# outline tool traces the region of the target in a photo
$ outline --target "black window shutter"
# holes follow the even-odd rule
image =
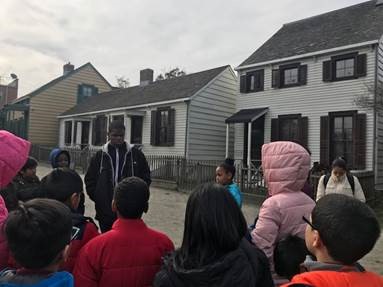
[[[169,109],[169,122],[168,135],[167,140],[168,138],[168,146],[174,146],[175,142],[175,109]]]
[[[302,85],[306,85],[307,83],[307,65],[301,65],[299,68],[299,84]]]
[[[332,81],[332,61],[330,60],[328,61],[324,61],[323,64],[323,80],[324,82],[328,82]]]
[[[259,71],[259,84],[258,91],[263,91],[264,89],[264,71],[263,69]]]
[[[367,75],[367,55],[365,54],[361,54],[357,56],[356,63],[356,76],[358,77],[362,77]]]
[[[307,148],[308,148],[308,117],[303,117],[299,118],[300,138],[300,141],[301,145]]]
[[[275,69],[273,70],[272,71],[272,87],[275,88],[279,88],[281,86],[280,83],[280,71],[279,69]]]
[[[354,142],[354,163],[353,168],[360,170],[361,170],[365,169],[366,163],[366,114],[357,114],[356,117],[355,125]]]
[[[97,125],[96,127],[97,122],[97,118],[94,118],[92,121],[92,145],[96,145],[96,131]]]
[[[82,85],[78,85],[77,98],[77,103],[81,103],[83,99],[83,88],[82,90],[83,85],[81,84]]]
[[[246,75],[241,75],[240,78],[240,93],[245,93],[247,92],[246,81]]]
[[[93,96],[98,94],[98,88],[94,86],[93,85],[93,89],[92,94]]]
[[[279,120],[278,118],[275,118],[271,119],[271,142],[280,140],[279,139]]]
[[[157,111],[151,111],[151,133],[150,144],[153,146],[157,145]]]
[[[320,163],[327,167],[329,166],[329,117],[327,116],[323,116],[321,117],[320,118]]]

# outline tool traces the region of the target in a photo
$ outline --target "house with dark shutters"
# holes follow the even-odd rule
[[[108,126],[112,120],[119,120],[124,122],[126,129],[125,140],[131,143],[141,145],[146,155],[179,156],[190,159],[207,160],[222,160],[226,152],[225,147],[226,129],[225,120],[228,116],[234,113],[237,94],[237,77],[229,65],[165,80],[153,81],[153,69],[140,70],[140,85],[121,89],[117,89],[91,97],[60,115],[60,147],[84,148],[84,141],[90,149],[97,149],[106,143]],[[232,152],[234,140],[234,129],[231,133],[232,139],[228,147]]]
[[[15,100],[2,109],[0,117],[4,119],[3,124],[4,128],[30,141],[34,144],[49,146],[54,146],[58,144],[58,139],[59,121],[57,117],[65,111],[86,99],[99,93],[108,91],[113,88],[109,83],[96,69],[91,63],[87,63],[77,68],[73,65],[68,63],[63,66],[63,73],[59,76],[33,91]]]
[[[329,165],[335,157],[344,156],[353,170],[374,171],[376,189],[383,189],[383,114],[377,109],[364,107],[355,103],[357,98],[364,96],[373,101],[383,103],[381,98],[383,71],[383,1],[372,0],[366,2],[283,25],[274,35],[236,68],[240,78],[240,86],[236,113],[226,119],[227,126],[235,128],[235,158],[243,160],[248,163],[261,159],[261,145],[271,141],[283,140],[296,141],[309,148],[312,154],[312,161]]]

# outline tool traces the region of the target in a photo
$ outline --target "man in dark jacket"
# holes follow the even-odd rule
[[[151,182],[150,171],[148,164],[144,155],[138,147],[129,144],[124,141],[125,131],[125,127],[121,121],[113,121],[109,126],[108,134],[109,140],[94,156],[91,160],[88,170],[85,176],[86,191],[91,200],[95,201],[96,218],[99,222],[101,231],[105,232],[111,229],[113,223],[116,219],[116,214],[112,211],[111,204],[113,197],[113,191],[115,186],[124,178],[134,176],[143,179],[149,187]]]

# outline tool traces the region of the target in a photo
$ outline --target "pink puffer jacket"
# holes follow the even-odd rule
[[[309,217],[314,206],[315,202],[308,196],[301,191],[306,181],[310,167],[310,157],[307,151],[301,145],[291,142],[273,142],[262,146],[262,164],[265,180],[268,186],[269,198],[265,200],[261,207],[258,220],[255,228],[252,233],[252,240],[258,247],[264,251],[270,262],[272,271],[274,270],[273,261],[273,254],[276,243],[283,239],[289,235],[295,235],[304,238],[305,229],[306,225],[302,219],[302,216]]]
[[[29,153],[30,147],[30,143],[4,130],[0,130],[0,188],[4,188],[9,184],[26,162]],[[8,213],[3,199],[0,195],[0,270],[7,266],[8,256],[8,250],[3,231],[3,225],[8,215]]]

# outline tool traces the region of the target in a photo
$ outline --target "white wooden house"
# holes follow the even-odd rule
[[[60,122],[60,147],[82,147],[84,142],[92,148],[97,148],[106,142],[108,125],[112,119],[124,121],[126,129],[126,141],[135,144],[141,145],[146,155],[179,156],[190,159],[207,160],[224,160],[226,130],[225,119],[235,112],[235,105],[237,94],[237,77],[230,66],[224,66],[213,69],[165,80],[153,81],[153,70],[145,69],[140,72],[140,85],[99,94],[86,100],[59,116]]]
[[[248,58],[236,68],[240,77],[240,91],[237,103],[237,112],[226,120],[227,126],[235,126],[235,158],[248,162],[260,159],[262,144],[277,140],[290,140],[298,142],[307,147],[312,152],[312,161],[327,165],[338,156],[344,156],[352,169],[372,171],[375,173],[375,184],[378,189],[383,189],[383,120],[382,113],[375,109],[369,109],[356,104],[355,99],[362,95],[369,97],[373,101],[381,101],[377,87],[383,79],[383,43],[381,39],[383,32],[383,1],[373,0],[298,21],[286,24]]]

